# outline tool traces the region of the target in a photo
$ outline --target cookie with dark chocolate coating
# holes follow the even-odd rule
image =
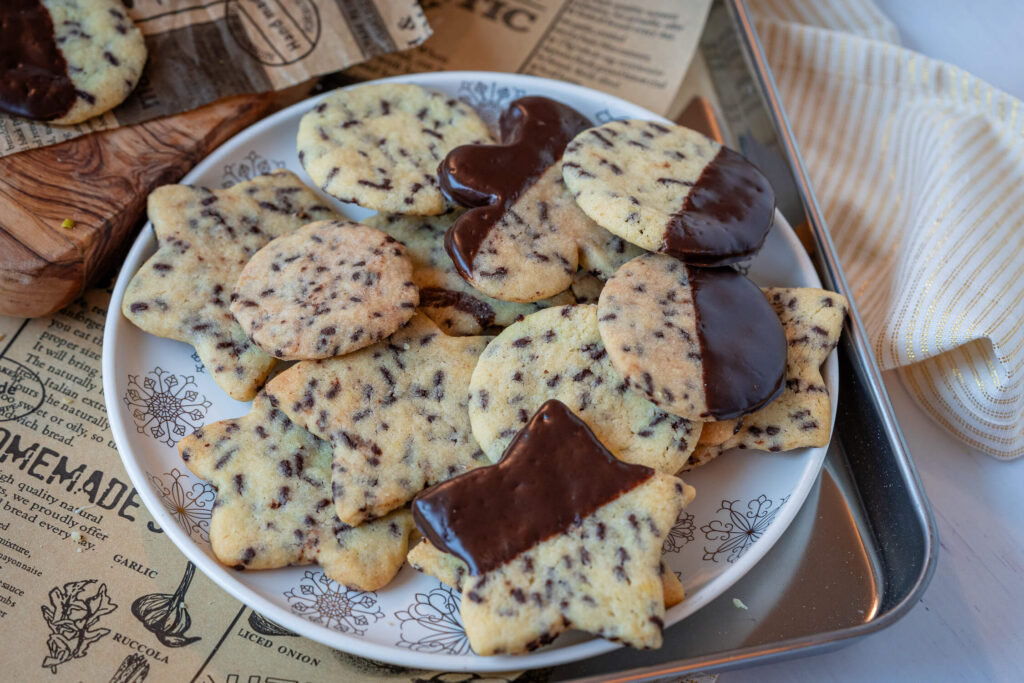
[[[447,334],[460,336],[481,334],[494,327],[505,327],[542,308],[574,302],[573,292],[563,292],[551,298],[529,303],[518,303],[499,300],[482,293],[460,277],[444,248],[445,233],[463,211],[456,210],[440,216],[405,216],[397,214],[378,214],[365,220],[366,224],[384,231],[402,243],[407,249],[413,265],[413,280],[420,291],[419,311],[431,318]]]
[[[609,280],[599,296],[597,325],[612,363],[633,391],[638,391],[665,411],[693,420],[727,420],[756,410],[781,394],[786,364],[786,338],[778,318],[755,284],[732,268],[701,268],[688,266],[675,258],[659,254],[645,254],[626,264]]]
[[[764,176],[740,154],[688,128],[640,120],[616,120],[581,133],[566,148],[563,158],[563,177],[581,210],[602,227],[645,250],[667,253],[693,264],[710,266],[727,264],[749,257],[761,247],[773,223],[775,206],[773,189]]]
[[[452,150],[438,169],[442,189],[454,202],[472,208],[455,221],[446,238],[446,248],[460,274],[478,289],[496,299],[528,303],[566,291],[579,264],[606,277],[640,250],[592,222],[576,205],[563,183],[560,161],[565,145],[580,131],[590,127],[590,121],[570,107],[544,97],[526,97],[514,101],[500,119],[502,145],[468,145]]]
[[[142,35],[118,0],[4,0],[0,5],[0,109],[19,116],[66,125],[75,124],[107,111],[118,105],[133,91],[140,77],[148,53]]]
[[[569,628],[577,628],[639,648],[660,647],[666,597],[661,577],[661,547],[679,512],[693,498],[693,489],[675,477],[618,460],[566,405],[554,399],[543,404],[514,439],[497,464],[466,473],[421,493],[411,506],[417,527],[433,546],[462,560],[469,571],[462,581],[461,615],[473,650],[481,655],[522,653],[544,645]]]
[[[722,437],[706,443],[699,443],[685,469],[691,469],[707,462],[729,449],[783,452],[805,447],[820,447],[828,444],[831,433],[831,401],[821,373],[821,366],[838,342],[848,307],[847,299],[834,292],[813,288],[783,288],[769,287],[762,291],[782,323],[788,343],[785,381],[785,387],[779,398],[740,420],[706,424],[719,424]]]

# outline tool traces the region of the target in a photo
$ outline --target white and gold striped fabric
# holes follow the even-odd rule
[[[898,368],[905,385],[932,418],[968,445],[1001,458],[1016,458],[1024,453],[1024,104],[957,68],[898,47],[898,32],[868,0],[749,0],[760,37],[857,304],[882,369]]]

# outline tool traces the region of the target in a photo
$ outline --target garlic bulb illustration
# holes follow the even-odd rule
[[[189,560],[184,574],[175,593],[171,594],[156,593],[145,595],[135,600],[131,607],[132,614],[167,647],[180,647],[188,645],[201,639],[200,637],[186,637],[187,632],[191,625],[191,618],[185,605],[185,596],[195,571],[195,565]]]

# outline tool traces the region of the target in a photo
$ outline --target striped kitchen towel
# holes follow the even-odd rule
[[[756,26],[861,315],[882,369],[897,368],[906,387],[933,419],[967,445],[1007,460],[1024,455],[1024,109],[1020,101],[955,67],[899,47],[897,30],[869,0],[748,0]]]

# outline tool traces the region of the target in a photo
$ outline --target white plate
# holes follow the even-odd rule
[[[148,224],[131,249],[114,289],[104,334],[103,385],[114,438],[127,470],[144,503],[169,538],[206,575],[242,602],[291,630],[346,652],[400,665],[437,670],[500,671],[548,666],[595,656],[619,646],[578,632],[567,633],[545,649],[521,656],[478,657],[470,651],[458,615],[459,595],[406,566],[389,587],[375,593],[349,591],[326,578],[316,566],[239,573],[220,564],[213,557],[208,540],[208,523],[214,496],[211,487],[194,477],[181,462],[174,443],[200,425],[245,414],[249,406],[231,399],[210,379],[190,346],[144,333],[119,315],[126,282],[158,246]],[[723,593],[759,561],[790,524],[819,473],[825,448],[774,455],[739,453],[719,458],[685,477],[697,489],[697,498],[676,523],[666,547],[668,564],[679,574],[689,596],[665,615],[670,627]],[[449,72],[393,78],[439,89],[469,102],[491,122],[510,101],[523,95],[542,95],[560,100],[600,123],[616,118],[664,119],[626,101],[570,84],[519,75],[476,72]],[[276,168],[287,167],[309,181],[298,161],[295,141],[299,120],[320,98],[310,98],[252,126],[220,147],[186,176],[182,182],[220,188]],[[794,233],[779,213],[774,228],[750,268],[750,276],[761,285],[820,286],[820,281]],[[837,384],[837,364],[833,353],[824,371],[834,410]],[[331,201],[357,221],[370,212]]]

